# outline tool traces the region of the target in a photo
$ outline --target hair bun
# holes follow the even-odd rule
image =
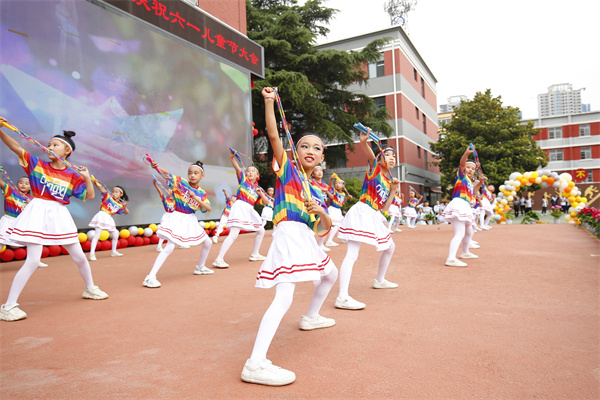
[[[195,161],[197,162],[193,163],[201,167],[202,169],[203,167],[203,162],[199,161]]]
[[[68,138],[70,138],[76,136],[76,133],[73,131],[62,131],[64,132],[64,136]]]

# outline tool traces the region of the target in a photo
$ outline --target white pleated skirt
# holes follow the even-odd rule
[[[94,228],[98,228],[109,231],[116,231],[116,225],[113,217],[104,211],[100,210],[93,218],[90,222],[89,226]]]
[[[489,200],[486,198],[482,196],[481,201],[480,209],[484,210],[479,212],[484,212],[490,214],[494,213],[493,212],[493,207]]]
[[[377,251],[383,251],[389,248],[393,242],[389,229],[387,227],[387,221],[384,216],[363,202],[356,202],[347,213],[342,223],[338,235],[339,239],[351,241],[357,241],[370,244],[376,247]]]
[[[412,218],[418,216],[414,207],[406,206],[403,211],[406,218]]]
[[[273,234],[273,239],[266,258],[263,262],[257,275],[255,286],[259,288],[271,288],[281,282],[300,282],[313,281],[315,286],[319,284],[322,276],[328,275],[335,266],[332,260],[317,244],[314,233],[306,224],[293,221],[281,221]]]
[[[249,203],[241,200],[234,202],[230,211],[228,223],[228,228],[238,228],[245,231],[257,231],[263,228],[263,222],[260,216]]]
[[[389,206],[388,213],[390,216],[399,218],[402,214],[400,208],[396,205],[392,204]]]
[[[447,205],[441,217],[441,220],[450,223],[457,221],[462,221],[470,223],[474,223],[475,219],[473,210],[471,206],[466,200],[459,198],[455,198]]]
[[[8,239],[8,235],[7,231],[12,228],[17,218],[7,215],[5,215],[0,218],[0,246],[4,245],[16,247],[24,247],[21,245]]]
[[[209,237],[200,225],[195,215],[196,214],[185,214],[175,210],[165,221],[161,221],[156,233],[158,237],[165,240],[169,240],[178,245],[183,246],[194,246],[200,244]]]
[[[12,228],[7,231],[9,240],[24,245],[30,244],[53,245],[61,245],[79,243],[79,238],[77,228],[67,207],[63,204],[59,202],[34,198],[17,218]]]
[[[331,217],[333,226],[339,226],[343,223],[344,217],[340,208],[334,207],[329,207],[328,210],[330,218]]]
[[[261,213],[261,219],[269,221],[272,221],[273,219],[273,208],[264,206]]]

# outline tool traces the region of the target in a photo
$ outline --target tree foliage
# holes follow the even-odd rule
[[[315,133],[326,139],[352,143],[353,124],[359,121],[388,137],[393,132],[387,121],[390,111],[386,108],[377,109],[373,100],[365,95],[357,94],[346,90],[349,84],[366,82],[368,75],[364,68],[366,63],[376,61],[380,56],[380,48],[387,41],[382,39],[373,41],[360,51],[316,50],[316,38],[328,32],[327,24],[337,11],[323,6],[324,0],[309,0],[300,6],[296,0],[247,0],[247,21],[248,37],[264,47],[265,80],[256,81],[253,91],[254,120],[259,128],[264,126],[264,102],[260,93],[265,86],[278,87],[288,123],[294,136],[309,132]]]
[[[474,145],[480,160],[484,175],[488,177],[488,182],[498,187],[515,171],[523,172],[535,170],[546,165],[548,160],[544,151],[538,146],[533,137],[539,131],[533,127],[533,122],[522,123],[519,109],[515,107],[504,107],[500,96],[494,98],[489,88],[485,93],[477,92],[473,100],[462,101],[449,123],[442,123],[439,139],[437,143],[430,142],[432,151],[438,156],[439,161],[434,163],[439,166],[442,176],[442,186],[445,192],[449,193],[454,182],[456,169],[465,150],[470,143]]]

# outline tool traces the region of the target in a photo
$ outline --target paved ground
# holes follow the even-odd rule
[[[226,260],[233,266],[209,276],[192,275],[199,249],[176,250],[158,276],[164,287],[150,290],[140,285],[156,255],[153,246],[123,249],[125,256],[115,260],[106,252],[97,253],[98,261],[93,264],[94,279],[111,297],[104,301],[81,300],[83,283],[68,256],[48,258],[49,268],[37,270],[20,298],[21,307],[30,316],[24,321],[0,324],[0,394],[3,399],[475,399],[598,399],[600,395],[599,295],[600,241],[570,224],[514,225],[497,226],[491,231],[477,233],[479,260],[470,260],[468,268],[448,268],[443,266],[452,234],[451,226],[422,226],[393,235],[397,247],[387,279],[401,284],[397,290],[371,289],[378,254],[369,246],[363,246],[351,283],[350,294],[368,306],[360,312],[334,309],[336,284],[321,313],[337,320],[335,327],[305,333],[298,329],[299,318],[308,306],[313,287],[311,283],[298,284],[294,303],[282,323],[268,355],[275,363],[296,372],[297,382],[278,389],[244,383],[239,379],[243,364],[249,356],[261,317],[275,292],[252,287],[258,265],[247,261],[254,235],[242,235]],[[10,284],[21,262],[0,263],[0,300],[5,301]],[[346,249],[343,245],[331,250],[332,259],[340,266]],[[265,253],[271,240],[269,231],[262,246]],[[209,260],[216,256],[219,245],[213,247]]]

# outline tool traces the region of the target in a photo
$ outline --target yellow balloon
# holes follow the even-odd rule
[[[155,232],[157,231],[157,225],[153,223],[149,225],[149,229],[150,227],[154,233]]]
[[[568,199],[569,203],[572,203],[576,201],[576,200],[575,196],[569,196]]]
[[[119,234],[121,238],[126,239],[130,236],[131,233],[130,232],[128,229],[122,229]]]
[[[578,202],[575,202],[571,203],[571,206],[574,207],[578,207],[579,205],[579,203]]]
[[[536,178],[539,176],[538,172],[534,172],[532,173],[531,173],[530,177],[535,179]]]
[[[144,233],[144,228],[139,227],[138,230],[138,235],[143,235]]]
[[[210,229],[210,223],[209,222],[205,222],[205,229]]]
[[[0,249],[0,253],[2,253],[6,250],[6,246],[3,246],[1,250]]]
[[[210,229],[215,229],[216,227],[216,222],[214,221],[210,221]]]
[[[584,205],[587,201],[587,198],[583,197],[582,197],[580,201],[580,203],[584,203]]]
[[[81,231],[78,235],[80,243],[82,243],[86,241],[87,241],[88,237],[87,239],[87,234],[82,232]]]
[[[572,211],[569,215],[573,218],[577,216],[577,212],[576,211]]]
[[[575,182],[571,181],[568,183],[568,186],[572,188],[573,187],[575,186]]]
[[[108,239],[109,235],[108,231],[104,230],[102,230],[99,239],[100,241],[104,241]]]

